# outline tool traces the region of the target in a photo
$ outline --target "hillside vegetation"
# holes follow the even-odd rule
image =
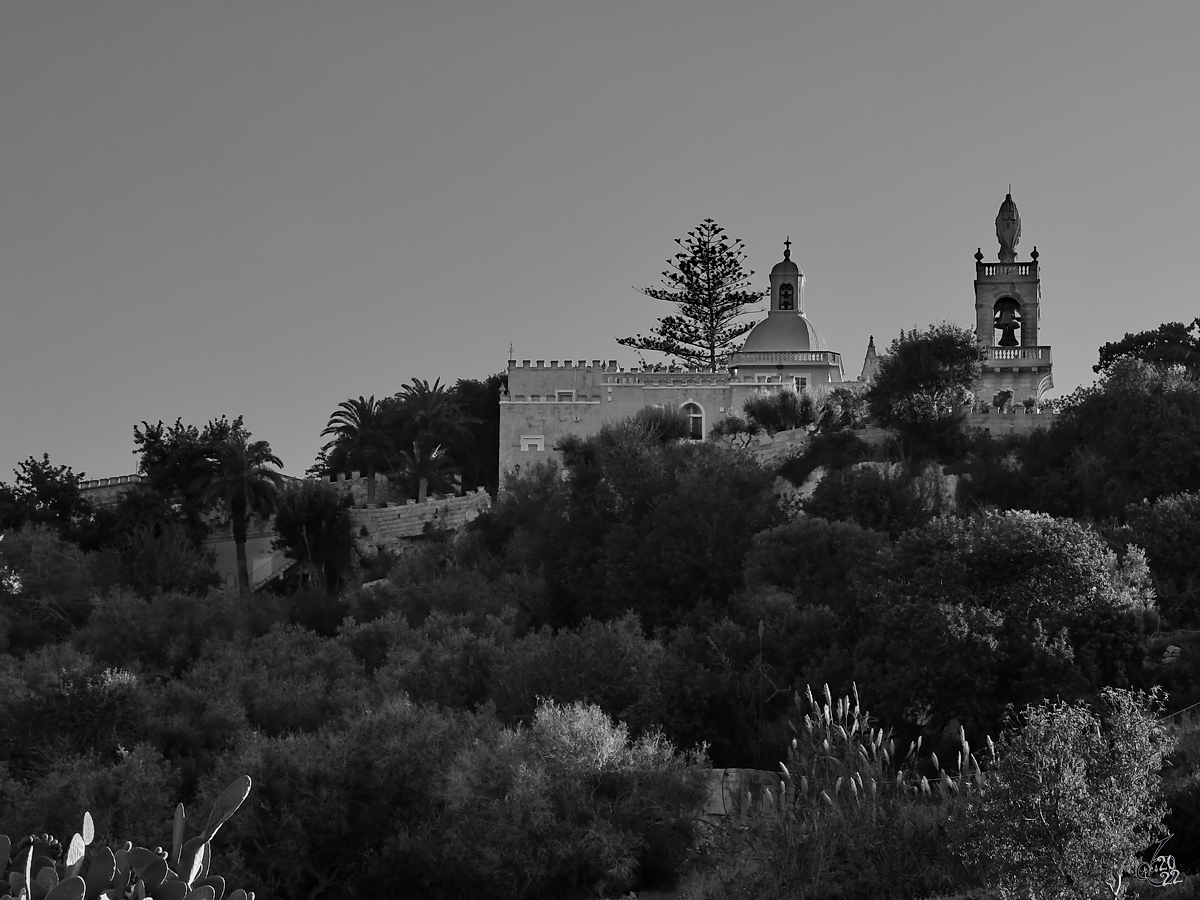
[[[1130,861],[1165,836],[1179,870],[1200,873],[1200,765],[1186,707],[1200,699],[1200,604],[1200,384],[1186,367],[1117,358],[1095,386],[1070,396],[1051,430],[1000,440],[967,432],[942,395],[936,422],[919,413],[887,443],[863,443],[849,394],[826,416],[820,402],[788,400],[814,434],[803,455],[770,468],[730,440],[680,441],[680,423],[659,410],[560,444],[562,463],[536,467],[504,485],[492,510],[458,534],[428,534],[405,550],[348,567],[350,538],[337,496],[280,495],[293,534],[328,533],[328,546],[284,541],[311,577],[281,593],[239,597],[216,590],[197,536],[204,523],[179,497],[202,502],[181,477],[100,513],[88,506],[70,469],[29,459],[0,496],[0,832],[67,837],[89,809],[100,841],[163,844],[177,802],[208,808],[226,786],[249,774],[253,792],[213,842],[227,878],[265,897],[563,897],[675,888],[699,897],[920,897],[971,892],[1084,898],[1145,888]],[[709,766],[781,770],[786,785],[776,814],[717,825],[701,816]],[[209,457],[200,443],[163,444],[176,474]],[[819,469],[825,475],[803,502],[790,491]],[[741,422],[783,414],[761,402]]]

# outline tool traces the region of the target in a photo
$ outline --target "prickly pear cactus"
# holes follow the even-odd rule
[[[49,835],[31,835],[18,839],[16,844],[0,833],[0,891],[7,891],[0,900],[226,900],[224,879],[210,872],[211,840],[247,797],[251,788],[250,776],[243,776],[228,786],[217,799],[201,832],[185,841],[186,817],[182,803],[176,808],[170,852],[158,846],[151,850],[126,842],[118,848],[105,847],[93,848],[94,828],[90,814],[85,811],[81,830],[73,836],[66,847]],[[254,893],[238,889],[228,895],[227,900],[254,900]]]

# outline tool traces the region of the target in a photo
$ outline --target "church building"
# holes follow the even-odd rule
[[[594,435],[605,423],[619,421],[651,406],[679,408],[690,418],[692,439],[704,439],[716,422],[728,415],[741,413],[745,400],[759,390],[828,390],[838,386],[867,387],[882,361],[871,336],[860,377],[847,383],[840,353],[830,350],[805,313],[804,276],[792,258],[788,239],[781,259],[770,272],[770,306],[766,316],[747,335],[742,347],[731,356],[726,371],[712,372],[661,366],[625,369],[612,360],[508,361],[508,391],[500,401],[500,478],[557,455],[554,446],[564,435]],[[1026,262],[1017,260],[1016,249],[1021,233],[1021,217],[1009,192],[996,218],[996,233],[1000,246],[997,262],[985,262],[981,248],[975,255],[975,331],[986,356],[975,398],[988,405],[998,392],[1009,390],[1017,405],[1029,398],[1038,402],[1053,385],[1051,347],[1039,343],[1041,290],[1037,247]]]
[[[506,475],[558,455],[553,446],[568,433],[586,437],[598,432],[602,425],[627,418],[648,406],[680,408],[690,419],[692,439],[703,439],[715,423],[729,414],[740,414],[745,400],[757,391],[783,388],[824,390],[844,383],[842,355],[830,349],[805,314],[804,277],[790,255],[790,240],[785,241],[784,257],[770,273],[770,307],[766,317],[752,329],[725,371],[686,370],[661,366],[625,369],[612,360],[536,360],[508,360],[508,391],[500,403],[500,480]]]

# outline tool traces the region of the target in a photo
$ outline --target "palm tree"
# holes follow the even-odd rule
[[[396,396],[395,414],[411,451],[405,450],[398,454],[404,479],[417,485],[418,502],[423,502],[430,487],[437,490],[450,484],[449,476],[456,469],[447,451],[447,446],[460,445],[471,440],[470,424],[479,420],[465,414],[453,394],[436,379],[432,386],[422,379],[413,378],[411,385],[405,385]]]
[[[386,404],[378,402],[372,397],[343,401],[331,416],[322,435],[335,435],[335,439],[322,450],[336,446],[344,451],[348,459],[361,465],[367,480],[367,504],[375,504],[375,475],[378,464],[386,462],[388,456],[395,448],[389,432],[390,420]]]
[[[282,467],[282,462],[272,451],[267,441],[249,442],[249,432],[236,428],[222,441],[212,446],[211,467],[203,476],[203,498],[208,503],[220,501],[231,520],[237,558],[240,593],[244,596],[250,593],[250,587],[246,553],[247,525],[251,513],[263,519],[274,513],[277,497],[283,486],[282,475],[267,466]]]
[[[414,440],[411,451],[400,451],[399,456],[401,476],[411,489],[411,485],[416,484],[418,503],[424,503],[431,488],[435,493],[454,487],[453,475],[458,471],[440,444],[429,450],[423,449],[418,442]]]
[[[436,379],[432,386],[422,379],[413,378],[411,385],[405,385],[395,397],[395,414],[408,441],[417,440],[425,451],[436,445],[451,446],[473,439],[469,426],[479,422],[476,418],[465,413],[456,395]]]

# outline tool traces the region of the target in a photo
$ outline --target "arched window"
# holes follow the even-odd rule
[[[994,336],[995,346],[1004,347],[1018,347],[1022,342],[1020,335],[1022,331],[1022,314],[1019,302],[1011,297],[1003,297],[994,304]]]
[[[789,283],[780,284],[779,295],[779,309],[787,311],[794,310],[794,301],[793,286]]]
[[[704,436],[703,422],[704,414],[700,407],[694,403],[687,403],[682,408],[682,412],[688,417],[689,427],[689,437],[694,440],[702,440]]]

